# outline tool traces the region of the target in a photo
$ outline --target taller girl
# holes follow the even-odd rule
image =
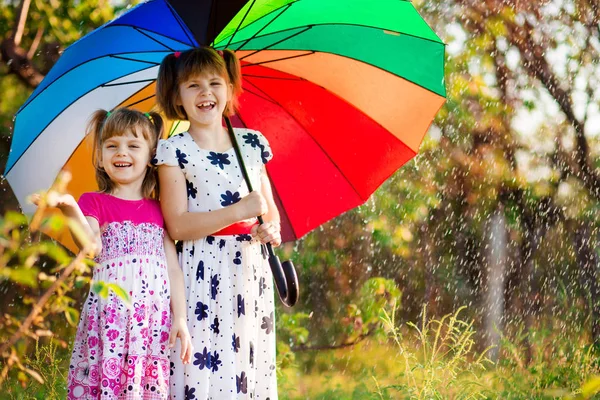
[[[241,74],[239,62],[232,51],[218,52],[211,48],[203,47],[169,55],[161,63],[157,84],[157,102],[168,118],[190,121],[189,131],[160,142],[155,161],[160,166],[161,204],[168,230],[172,237],[183,242],[180,260],[184,273],[185,287],[189,316],[188,325],[195,351],[190,365],[182,365],[176,352],[170,392],[173,399],[225,400],[230,399],[277,400],[275,357],[274,300],[270,268],[261,251],[261,243],[280,244],[279,216],[264,165],[273,157],[268,143],[261,133],[248,129],[236,129],[235,134],[255,191],[249,194],[222,118],[235,112],[238,96],[241,92]],[[254,218],[263,214],[264,224],[256,227]]]

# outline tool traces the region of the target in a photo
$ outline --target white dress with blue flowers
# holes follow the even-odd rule
[[[183,269],[188,310],[188,324],[194,348],[192,363],[184,366],[180,361],[178,345],[173,351],[171,362],[171,399],[208,400],[250,399],[265,400],[277,400],[274,303],[271,270],[258,242],[247,235],[226,236],[210,236],[194,241],[179,242],[180,262]],[[207,212],[234,204],[248,193],[234,150],[219,153],[199,148],[187,132],[159,142],[155,161],[157,165],[179,166],[186,177],[189,212]],[[244,129],[235,129],[236,135],[254,190],[260,190],[260,176],[263,166],[272,156],[268,142],[260,132]]]

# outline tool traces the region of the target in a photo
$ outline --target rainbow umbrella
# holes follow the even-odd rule
[[[95,109],[126,106],[148,111],[155,106],[155,81],[159,63],[166,54],[204,44],[235,50],[242,63],[244,94],[240,97],[241,108],[233,124],[259,130],[268,138],[275,156],[267,166],[281,215],[284,241],[296,239],[328,220],[364,202],[395,171],[417,154],[421,142],[435,115],[445,100],[444,75],[444,44],[419,15],[409,0],[287,0],[213,1],[155,0],[143,3],[71,45],[17,114],[6,175],[24,211],[32,211],[25,199],[31,192],[49,187],[63,167],[75,176],[68,189],[75,195],[96,189],[89,147],[83,141],[85,121]],[[187,129],[185,124],[173,121],[170,134]]]

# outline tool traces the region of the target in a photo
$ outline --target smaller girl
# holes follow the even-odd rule
[[[91,290],[84,304],[74,344],[68,377],[68,399],[168,399],[170,369],[169,354],[178,336],[181,342],[181,360],[185,365],[191,361],[192,347],[188,331],[182,271],[178,263],[175,246],[165,230],[159,203],[153,196],[156,192],[156,170],[149,164],[164,126],[162,120],[157,113],[144,113],[124,108],[111,112],[100,110],[93,114],[88,131],[93,140],[93,160],[99,192],[83,193],[78,204],[71,195],[62,195],[55,199],[57,206],[65,215],[77,219],[96,242],[96,265],[93,271],[93,280],[117,284],[128,293],[131,303],[129,308],[112,290],[106,298],[101,298]],[[37,195],[33,200],[36,204],[40,201]]]

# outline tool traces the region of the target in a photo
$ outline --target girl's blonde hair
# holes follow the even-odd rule
[[[156,87],[157,103],[167,118],[174,120],[187,120],[188,118],[183,106],[177,104],[180,95],[179,90],[179,84],[186,81],[192,77],[204,73],[214,73],[223,77],[227,83],[232,85],[232,98],[225,107],[224,115],[233,116],[239,107],[238,98],[242,91],[241,72],[239,60],[233,51],[229,50],[217,51],[210,47],[204,46],[182,52],[178,52],[167,55],[162,61],[159,69]]]
[[[95,170],[96,179],[100,192],[111,193],[116,187],[100,163],[103,143],[109,138],[126,135],[130,133],[137,138],[138,134],[135,128],[138,127],[149,146],[151,160],[155,152],[158,141],[162,136],[163,128],[163,121],[160,115],[154,112],[144,113],[135,110],[124,108],[120,108],[110,112],[100,109],[93,113],[88,124],[86,132],[92,143],[92,160]],[[158,182],[156,174],[156,167],[148,166],[142,185],[142,196],[146,198],[158,198]]]

